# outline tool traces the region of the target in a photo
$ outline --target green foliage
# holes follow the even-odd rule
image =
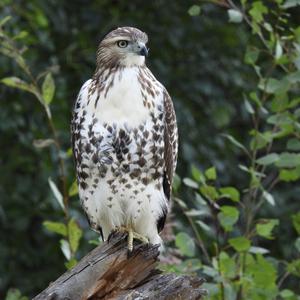
[[[189,8],[188,12],[190,16],[195,16],[199,15],[201,11],[201,7],[198,5],[193,5]]]
[[[228,12],[229,22],[236,23],[238,23],[242,22],[243,18],[243,14],[239,11],[234,9],[229,9]]]
[[[275,219],[263,219],[265,220],[260,220],[258,224],[256,226],[256,231],[258,235],[264,237],[264,238],[273,239],[272,232],[275,226],[279,224],[279,221]]]
[[[14,289],[12,288],[8,290],[5,300],[27,300],[30,298],[21,295],[21,293],[18,289]]]
[[[290,219],[286,219],[284,224],[280,218],[281,214],[279,205],[283,202],[274,190],[280,191],[280,184],[297,182],[300,177],[299,169],[300,163],[299,101],[296,96],[299,91],[299,66],[295,61],[295,57],[299,57],[298,35],[287,33],[298,31],[288,21],[289,14],[285,11],[287,7],[294,7],[291,3],[280,1],[268,4],[262,1],[251,2],[244,0],[238,5],[228,0],[230,8],[228,12],[229,22],[234,23],[244,22],[252,29],[253,41],[246,47],[244,59],[246,64],[252,66],[257,78],[257,83],[248,94],[242,93],[244,111],[252,121],[252,125],[248,130],[248,140],[241,142],[231,134],[222,132],[222,136],[232,144],[243,159],[236,169],[237,173],[246,172],[249,181],[237,181],[236,185],[225,184],[222,178],[225,174],[224,170],[211,167],[203,172],[193,165],[191,171],[192,179],[187,177],[183,180],[187,187],[193,189],[195,198],[190,207],[181,200],[177,200],[193,229],[199,249],[203,256],[200,274],[204,274],[210,278],[205,286],[209,291],[209,299],[300,299],[299,289],[292,290],[283,288],[285,282],[299,282],[294,278],[300,276],[299,259],[300,239],[294,237],[294,250],[289,251],[290,255],[280,257],[279,253],[265,241],[271,240],[280,247],[279,243],[281,231],[293,226],[296,233],[300,234],[300,221],[299,213],[292,213]],[[295,186],[289,185],[289,188],[295,191]],[[209,247],[209,240],[213,247]],[[182,253],[182,249],[176,244]]]
[[[213,167],[210,168],[205,171],[205,175],[208,180],[215,180],[217,176],[216,173],[216,169]]]
[[[238,220],[239,216],[239,212],[236,207],[230,206],[225,206],[225,205],[220,208],[221,212],[218,215],[218,220],[220,221],[220,225],[224,228],[225,231],[231,231],[233,230],[233,226]]]
[[[51,73],[48,73],[46,76],[42,85],[42,95],[44,100],[47,105],[49,105],[53,99],[55,90],[55,84],[52,76]]]
[[[193,257],[195,253],[195,245],[193,239],[187,234],[183,232],[176,234],[176,236],[175,243],[177,248],[179,248],[179,249],[183,255],[185,255],[189,257]]]
[[[292,215],[292,219],[293,225],[298,234],[300,235],[300,211],[297,213]]]
[[[240,193],[236,188],[232,187],[224,187],[219,189],[221,196],[222,197],[231,199],[232,201],[239,202],[240,200]]]
[[[70,245],[70,250],[71,248],[72,253],[76,253],[77,250],[79,245],[79,242],[82,236],[82,231],[77,224],[74,219],[71,219],[68,223],[68,231],[69,237],[68,237]]]
[[[44,226],[48,231],[56,233],[61,235],[65,237],[66,235],[67,237],[67,228],[65,224],[60,222],[58,222],[44,221],[43,224]]]
[[[249,249],[251,245],[251,241],[248,239],[244,237],[236,237],[238,238],[233,238],[229,239],[229,243],[235,250],[239,252],[243,252],[249,250]]]

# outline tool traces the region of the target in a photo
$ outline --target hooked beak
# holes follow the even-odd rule
[[[146,46],[142,46],[140,50],[139,54],[146,57],[148,56],[148,48],[147,50]]]
[[[148,55],[148,50],[145,44],[140,42],[138,42],[137,47],[137,54],[143,56],[147,57]]]

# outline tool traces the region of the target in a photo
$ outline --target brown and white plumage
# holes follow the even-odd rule
[[[135,28],[129,27],[123,27],[110,32],[100,43],[97,55],[97,66],[94,76],[82,86],[75,104],[71,126],[72,134],[73,153],[75,158],[80,200],[93,229],[100,231],[105,240],[111,231],[117,228],[129,227],[136,233],[145,237],[152,243],[160,243],[159,231],[163,228],[170,198],[171,187],[177,159],[177,130],[176,119],[172,101],[166,90],[145,65],[146,45],[148,39],[146,34]]]

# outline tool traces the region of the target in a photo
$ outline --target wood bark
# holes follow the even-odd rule
[[[81,300],[112,299],[116,300],[153,299],[200,299],[207,292],[200,287],[204,280],[197,277],[173,274],[162,274],[157,268],[159,251],[157,245],[134,244],[134,249],[132,253],[128,254],[127,249],[126,234],[114,233],[108,241],[97,247],[88,254],[72,269],[68,271],[61,276],[47,288],[34,298],[34,300]]]

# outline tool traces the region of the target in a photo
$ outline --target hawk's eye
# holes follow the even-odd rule
[[[121,40],[117,42],[117,45],[121,48],[123,48],[127,47],[128,43],[129,42],[125,40]]]

